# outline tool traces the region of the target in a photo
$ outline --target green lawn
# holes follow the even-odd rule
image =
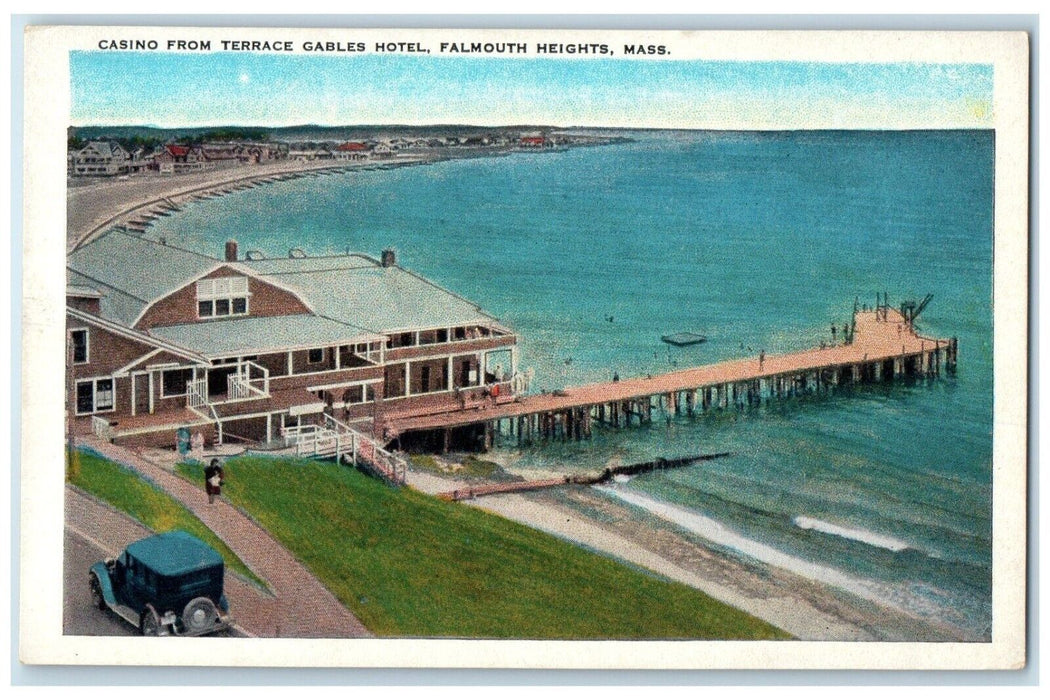
[[[330,463],[245,456],[226,462],[224,495],[247,511],[313,571],[374,633],[385,636],[606,639],[787,639],[782,631],[684,585],[667,582],[540,532],[462,504],[449,503],[406,488],[394,490],[349,468]],[[188,465],[180,468],[189,479],[197,478],[196,470]]]
[[[267,587],[209,528],[180,503],[133,471],[91,452],[78,451],[79,469],[70,470],[69,482],[134,518],[156,533],[179,529],[190,533],[209,544],[220,553],[228,567],[266,589]]]

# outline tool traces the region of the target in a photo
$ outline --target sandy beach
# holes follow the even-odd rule
[[[534,492],[488,496],[461,502],[491,512],[702,591],[719,600],[765,620],[802,640],[837,641],[960,641],[963,637],[959,631],[933,623],[785,571],[723,554],[709,547],[699,538],[653,516],[603,496],[592,487],[572,485]],[[408,485],[434,495],[471,485],[466,481],[410,470]]]
[[[220,195],[223,188],[264,185],[269,178],[304,176],[325,171],[407,166],[433,162],[442,158],[437,156],[419,155],[380,161],[317,161],[307,162],[283,160],[269,163],[237,166],[189,174],[169,175],[150,173],[87,181],[83,178],[67,187],[67,250],[71,250],[111,227],[123,225],[149,214],[151,210],[168,208],[188,199],[214,192]]]

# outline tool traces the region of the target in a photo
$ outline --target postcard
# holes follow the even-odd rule
[[[1018,32],[760,32],[31,26],[25,34],[20,656],[24,664],[627,669],[1015,669],[1025,666],[1027,365],[1028,36]]]

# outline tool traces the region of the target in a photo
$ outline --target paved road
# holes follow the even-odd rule
[[[137,630],[112,612],[99,610],[93,606],[88,585],[88,572],[93,563],[112,555],[96,543],[66,527],[65,531],[63,568],[64,573],[63,620],[63,634],[81,636],[137,636]]]

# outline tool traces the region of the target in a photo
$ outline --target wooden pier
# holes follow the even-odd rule
[[[891,380],[901,377],[939,376],[942,366],[949,372],[955,371],[958,340],[925,337],[916,333],[900,311],[882,305],[875,310],[855,312],[850,343],[829,345],[789,354],[755,356],[649,376],[571,387],[549,394],[531,395],[504,403],[491,398],[468,407],[421,415],[385,414],[381,422],[390,439],[415,433],[443,433],[443,448],[449,450],[453,430],[477,429],[483,449],[489,449],[497,437],[509,436],[521,445],[537,439],[589,439],[595,422],[615,428],[652,422],[654,411],[666,416],[745,408],[773,400],[828,391],[838,386]]]

